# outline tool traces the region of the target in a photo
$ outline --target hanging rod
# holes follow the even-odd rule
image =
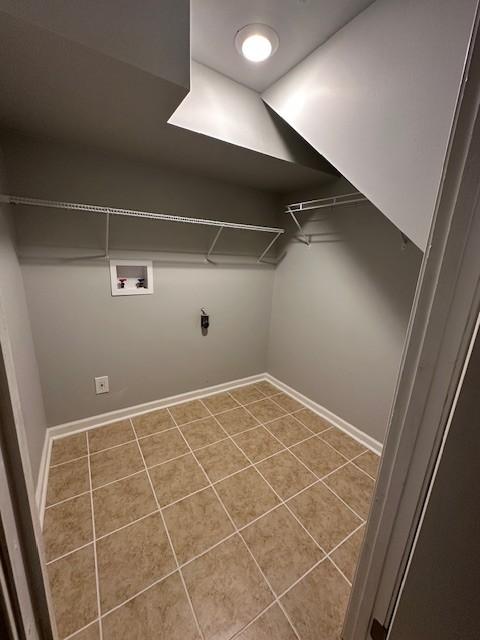
[[[268,245],[257,260],[258,263],[262,262],[265,255],[275,242],[286,230],[279,228],[197,218],[137,210],[110,207],[87,204],[66,202],[0,194],[0,202],[8,204],[44,207],[48,208],[70,210],[82,212],[106,215],[106,226],[105,257],[109,258],[109,247],[110,215],[134,217],[181,223],[220,227],[206,255],[206,261],[212,262],[210,258],[216,243],[223,229],[227,228],[240,230],[271,233],[275,234],[275,238]]]
[[[352,204],[369,200],[361,193],[359,191],[341,195],[337,195],[319,199],[300,202],[286,205],[285,209],[285,213],[290,214],[310,210],[343,205]]]

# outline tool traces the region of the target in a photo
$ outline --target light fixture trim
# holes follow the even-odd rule
[[[256,64],[264,62],[272,57],[278,48],[279,44],[279,38],[276,32],[267,25],[258,23],[246,25],[237,32],[235,38],[235,45],[238,52],[241,56],[249,62]]]

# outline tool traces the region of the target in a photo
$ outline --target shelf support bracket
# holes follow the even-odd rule
[[[105,236],[105,259],[109,260],[109,246],[110,224],[110,213],[106,214]]]
[[[206,262],[210,263],[211,264],[216,264],[210,258],[220,236],[225,226],[221,226],[218,230],[212,242],[205,258]]]
[[[280,230],[270,242],[262,253],[257,260],[257,264],[263,262],[263,259],[270,249],[278,239],[283,232],[283,230]]]
[[[287,207],[287,211],[288,213],[291,217],[298,229],[300,236],[299,238],[301,242],[302,242],[308,246],[310,246],[310,241],[304,232],[302,227],[290,207]]]

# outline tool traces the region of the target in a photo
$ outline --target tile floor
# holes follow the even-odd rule
[[[59,638],[77,640],[230,640],[335,640],[339,637],[376,477],[378,457],[270,383],[262,382],[159,410],[55,440],[52,449],[44,524],[44,541]]]

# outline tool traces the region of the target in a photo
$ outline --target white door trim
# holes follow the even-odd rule
[[[480,306],[480,187],[478,177],[480,173],[480,43],[478,37],[478,8],[463,80],[433,224],[419,279],[410,321],[376,492],[343,632],[344,640],[368,640],[373,617],[388,628],[436,461]]]

